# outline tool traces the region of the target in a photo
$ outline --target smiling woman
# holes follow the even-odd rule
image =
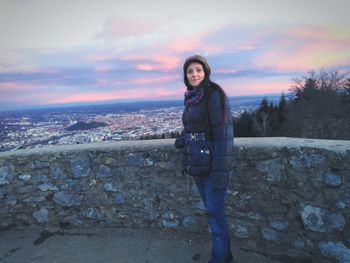
[[[207,60],[202,56],[197,55],[187,58],[183,66],[184,76],[184,82],[187,88],[185,95],[185,108],[182,116],[182,120],[184,127],[184,135],[176,140],[175,146],[182,149],[183,153],[183,172],[192,176],[204,203],[207,211],[207,219],[212,235],[212,249],[210,263],[224,263],[233,262],[233,256],[231,252],[229,232],[225,210],[225,204],[227,193],[228,184],[233,168],[233,129],[231,112],[226,95],[221,87],[210,80],[210,74],[211,70]]]

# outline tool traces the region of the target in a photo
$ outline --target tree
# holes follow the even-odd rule
[[[287,106],[287,102],[284,93],[282,93],[280,99],[279,98],[279,103],[277,109],[279,123],[281,123],[285,122],[286,116],[285,117]]]
[[[233,120],[234,128],[234,132],[236,137],[256,137],[256,135],[253,128],[253,118],[252,114],[246,111],[244,111],[238,118]]]
[[[342,95],[342,99],[341,97],[343,108],[344,108],[343,113],[343,118],[345,118],[350,115],[350,78],[347,78],[344,84]]]
[[[322,69],[318,74],[312,71],[301,78],[293,79],[293,83],[291,87],[291,97],[287,99],[283,92],[277,105],[268,102],[267,98],[264,98],[257,109],[252,113],[243,112],[241,116],[235,120],[235,133],[237,137],[258,136],[279,136],[302,137],[337,139],[350,139],[350,78],[346,78],[347,74],[342,74],[337,71],[326,71]]]
[[[299,79],[295,79],[291,89],[295,96],[295,98],[289,105],[289,112],[287,116],[288,136],[323,138],[332,138],[336,137],[337,129],[340,129],[341,122],[338,120],[343,117],[344,104],[341,101],[342,94],[346,93],[346,74],[341,74],[337,71],[326,72],[323,68],[318,75],[313,71],[309,72],[309,75]]]
[[[260,105],[256,111],[256,112],[253,119],[253,125],[257,132],[262,136],[267,136],[269,131],[270,111],[270,109],[268,101],[266,97],[261,101]]]

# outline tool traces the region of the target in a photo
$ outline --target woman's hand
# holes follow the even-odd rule
[[[178,137],[180,138],[176,138],[175,143],[175,147],[179,149],[183,148],[185,145],[185,141],[184,137]]]

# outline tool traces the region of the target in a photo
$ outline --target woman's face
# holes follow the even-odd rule
[[[205,77],[205,72],[204,72],[202,64],[201,64],[197,62],[191,62],[187,68],[186,72],[186,76],[191,86],[195,88],[198,87]]]

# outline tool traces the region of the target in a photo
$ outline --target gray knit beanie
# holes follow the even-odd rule
[[[206,77],[209,78],[211,71],[210,67],[208,63],[208,62],[204,56],[198,55],[194,55],[189,57],[185,60],[183,67],[183,70],[186,77],[186,71],[189,64],[193,62],[197,62],[201,63],[206,74]]]

